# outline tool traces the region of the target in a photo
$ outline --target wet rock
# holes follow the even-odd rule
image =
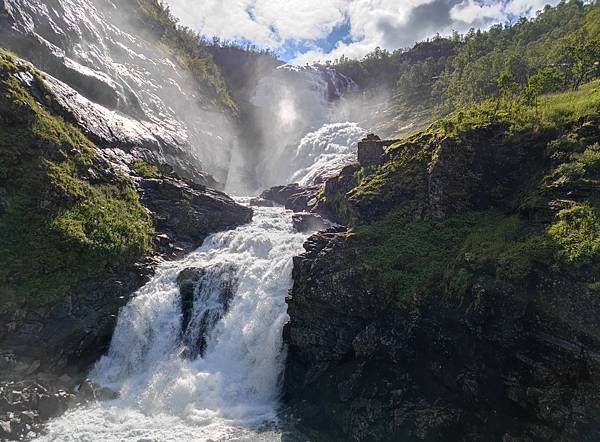
[[[93,402],[117,399],[119,397],[119,393],[109,388],[100,385],[90,379],[86,379],[85,381],[81,383],[77,392],[76,400],[81,403]]]
[[[322,185],[309,186],[305,187],[296,183],[282,186],[276,186],[265,191],[260,196],[261,198],[272,201],[286,208],[295,212],[303,212],[310,211],[316,205],[317,197]]]
[[[162,44],[151,33],[145,34],[137,22],[124,17],[136,17],[136,5],[110,0],[99,3],[88,0],[79,1],[76,8],[70,3],[21,0],[7,0],[0,3],[0,40],[5,48],[34,63],[38,68],[46,73],[46,83],[55,95],[55,103],[96,142],[103,147],[121,148],[125,151],[144,150],[157,164],[168,163],[181,177],[217,188],[226,175],[222,167],[230,147],[226,132],[230,126],[228,113],[203,94],[187,93],[197,87],[189,84],[187,75],[180,75],[179,68],[170,59]],[[220,175],[215,181],[200,165],[205,165]],[[34,86],[34,81],[25,74],[20,79],[25,84]],[[44,100],[44,91],[31,91],[40,102]],[[84,56],[78,49],[82,45],[89,49]],[[218,155],[203,156],[201,152],[212,152]],[[140,78],[147,79],[141,85]]]
[[[249,203],[251,206],[264,207],[273,207],[275,203],[271,200],[266,199],[262,198],[252,198]]]
[[[234,294],[237,283],[235,276],[235,267],[227,266],[223,268],[213,269],[191,268],[184,269],[178,276],[177,280],[180,290],[182,310],[182,323],[181,332],[182,340],[187,349],[185,355],[191,358],[195,358],[202,355],[205,351],[209,334],[217,323],[227,312]]]
[[[177,278],[177,282],[179,287],[181,299],[182,311],[182,322],[181,326],[182,334],[184,334],[188,327],[192,313],[194,301],[194,295],[201,278],[205,275],[204,270],[199,268],[187,268],[180,272]]]
[[[191,251],[200,245],[207,236],[212,233],[233,228],[251,221],[253,211],[248,207],[242,206],[223,193],[203,186],[193,185],[175,177],[169,176],[158,178],[140,180],[139,185],[142,204],[150,210],[156,223],[156,228],[161,236],[158,243],[163,253],[168,257],[175,258]]]
[[[59,416],[67,410],[70,402],[74,399],[74,395],[69,394],[63,391],[52,394],[44,395],[38,398],[38,404],[37,409],[41,419],[48,419]]]
[[[304,233],[314,231],[324,230],[332,226],[331,224],[320,216],[316,214],[302,212],[300,213],[296,213],[292,216],[292,220],[294,228],[299,232]]]

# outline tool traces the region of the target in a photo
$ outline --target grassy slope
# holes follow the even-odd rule
[[[0,239],[0,302],[20,304],[44,304],[59,298],[70,288],[85,278],[94,277],[125,268],[151,249],[152,224],[147,213],[140,203],[133,185],[130,181],[95,158],[95,146],[76,128],[52,112],[52,99],[38,73],[32,69],[17,65],[13,56],[1,50],[0,55]],[[38,102],[14,75],[19,71],[24,71],[32,75],[34,88],[38,93]]]
[[[533,296],[532,285],[551,274],[574,285],[570,295],[600,296],[600,196],[597,191],[600,187],[600,130],[595,123],[600,115],[600,81],[584,85],[581,90],[541,97],[539,108],[523,106],[509,113],[505,108],[492,120],[489,102],[473,106],[432,125],[428,130],[391,147],[388,152],[390,159],[383,165],[372,170],[354,171],[352,186],[345,195],[324,195],[336,203],[338,212],[354,225],[351,240],[363,262],[385,286],[391,304],[403,303],[424,289],[432,289],[443,296],[460,300],[478,287],[488,293],[502,294],[511,293],[521,297]],[[542,143],[543,158],[533,159],[539,173],[520,178],[516,200],[505,206],[471,207],[440,219],[414,216],[427,196],[427,170],[432,168],[441,145],[450,142],[454,145],[453,158],[461,158],[461,149],[472,149],[467,141],[483,129],[499,126],[503,143],[517,155],[519,143]],[[406,191],[401,204],[389,208],[388,214],[373,222],[362,220],[354,209],[368,199],[387,202],[400,186]],[[553,204],[559,204],[550,219],[539,220],[530,213]],[[447,171],[459,175],[470,171],[454,170],[451,164]],[[578,299],[564,299],[566,305]]]

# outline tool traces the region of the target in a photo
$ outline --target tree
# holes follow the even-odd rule
[[[498,92],[495,108],[493,114],[494,120],[500,108],[501,100],[503,99],[508,102],[509,106],[508,107],[509,112],[511,110],[515,96],[515,92],[519,89],[519,85],[515,82],[513,76],[509,71],[505,69],[499,74],[497,82],[499,93]]]
[[[583,32],[579,32],[572,40],[569,48],[573,56],[574,60],[572,68],[575,83],[572,89],[577,90],[581,84],[591,76],[596,74],[597,68],[596,63],[600,61],[600,36],[589,37]]]
[[[564,76],[557,70],[553,68],[543,68],[533,75],[528,80],[528,85],[524,92],[525,97],[528,102],[535,105],[536,117],[538,113],[538,99],[540,95],[557,91],[561,89],[564,82]]]

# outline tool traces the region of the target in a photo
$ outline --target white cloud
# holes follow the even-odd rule
[[[498,20],[504,18],[505,14],[503,5],[499,3],[491,4],[480,4],[473,0],[466,0],[452,8],[450,15],[453,20],[466,23],[471,23],[479,21]]]
[[[547,4],[556,4],[559,0],[166,0],[175,16],[184,24],[208,36],[216,35],[224,39],[236,40],[247,39],[261,46],[279,49],[289,42],[300,41],[305,43],[327,37],[335,27],[347,21],[350,30],[345,42],[340,41],[331,51],[325,53],[319,48],[311,48],[305,52],[297,54],[293,62],[299,64],[309,63],[318,60],[333,59],[343,55],[352,58],[360,58],[378,46],[390,50],[410,46],[416,42],[439,33],[443,35],[455,30],[462,33],[472,27],[484,28],[494,23],[503,22],[509,17],[517,15],[531,16]]]

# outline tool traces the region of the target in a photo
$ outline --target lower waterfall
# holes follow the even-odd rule
[[[285,356],[282,341],[282,328],[288,318],[285,298],[291,285],[292,257],[303,251],[302,245],[307,235],[294,231],[291,212],[279,207],[255,207],[253,222],[242,227],[210,236],[200,249],[181,260],[161,264],[152,280],[144,286],[121,312],[109,351],[97,362],[90,375],[92,379],[119,392],[119,398],[70,411],[49,423],[47,433],[39,440],[56,441],[208,441],[212,440],[261,441],[281,440],[276,423],[276,410]],[[184,314],[182,298],[177,280],[182,270],[193,274],[195,269],[197,280],[189,313]]]

